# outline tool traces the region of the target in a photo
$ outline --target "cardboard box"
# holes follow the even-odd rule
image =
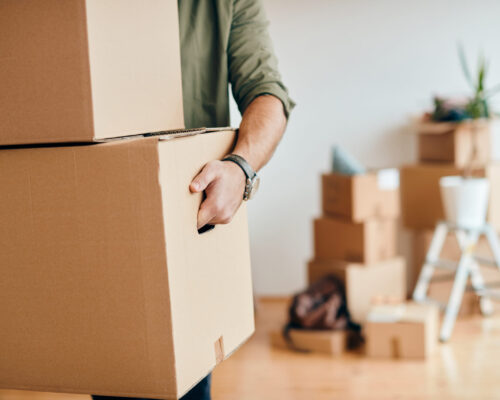
[[[409,303],[408,304],[385,306],[376,306],[371,310],[365,327],[366,351],[367,356],[373,357],[423,359],[432,354],[437,347],[438,331],[438,309],[432,306]]]
[[[312,260],[308,265],[309,284],[326,275],[332,274],[338,277],[344,282],[346,293],[347,304],[352,320],[359,323],[364,322],[369,311],[372,303],[376,299],[382,297],[401,302],[406,298],[406,264],[404,258],[399,257],[377,263],[371,264],[364,264],[352,263],[341,261],[330,261]]]
[[[234,130],[183,137],[168,136],[118,140],[103,144],[76,146],[9,149],[0,150],[0,184],[5,195],[0,197],[0,273],[0,388],[147,398],[178,399],[244,342],[254,331],[252,292],[246,212],[243,204],[231,223],[200,234],[196,228],[197,213],[203,195],[190,193],[188,185],[207,161],[220,158],[232,149],[235,138]]]
[[[272,331],[270,334],[270,339],[272,346],[284,349],[295,349],[301,351],[322,353],[334,356],[339,356],[343,354],[349,349],[353,348],[360,344],[360,340],[359,335],[351,331],[343,330],[336,330],[332,331],[324,330],[309,330],[291,329],[289,333],[293,345],[288,344],[284,337],[282,331]]]
[[[447,305],[450,296],[454,280],[453,272],[436,269],[434,274],[433,279],[429,285],[428,297]],[[416,284],[420,271],[425,261],[425,258],[433,235],[433,231],[420,231],[414,233],[412,240],[413,240],[414,276],[412,288]],[[470,277],[467,284],[467,289],[464,294],[459,312],[460,317],[476,315],[481,313],[479,305],[479,298],[472,289]],[[445,241],[440,258],[453,261],[458,261],[460,254],[458,243],[454,234],[449,234]],[[500,270],[486,266],[480,266],[480,271],[486,285],[500,288]],[[493,257],[488,244],[485,238],[481,237],[476,248],[475,253],[485,258],[492,259]],[[496,313],[500,308],[500,303],[492,301]]]
[[[403,224],[406,228],[419,230],[434,229],[436,225],[439,221],[444,219],[444,212],[442,204],[439,182],[441,177],[451,175],[461,175],[463,170],[449,164],[430,163],[428,164],[421,164],[407,165],[402,167],[400,172],[401,180],[401,202],[402,220]],[[482,176],[487,176],[490,181],[490,203],[488,215],[488,221],[494,226],[497,231],[500,231],[500,163],[491,163],[485,168],[476,170],[473,175]]]
[[[2,1],[0,19],[0,145],[59,142],[89,142],[112,137],[184,128],[183,114],[177,2],[173,0],[155,0],[145,3],[140,0],[68,0],[63,2],[56,0]]]
[[[464,168],[470,165],[477,167],[484,167],[490,160],[491,146],[490,135],[490,124],[486,122],[477,121],[473,123],[469,122],[458,123],[443,123],[427,122],[419,125],[418,146],[419,152],[418,156],[420,161],[440,161],[450,163],[460,168]]]
[[[328,217],[322,217],[314,220],[314,240],[315,258],[320,259],[329,259],[344,260],[365,263],[372,263],[385,260],[396,256],[396,232],[397,228],[395,219],[371,219],[362,223],[356,223],[340,219]]]
[[[324,215],[343,217],[355,222],[362,222],[373,217],[388,218],[397,218],[400,212],[399,199],[399,190],[395,189],[387,190],[380,187],[376,172],[351,176],[336,173],[322,174],[322,204]]]
[[[402,222],[406,228],[415,229],[434,229],[436,223],[444,218],[444,212],[441,199],[439,181],[441,177],[451,175],[460,175],[463,171],[452,165],[439,164],[436,163],[432,164],[424,164],[408,165],[401,168],[400,173],[401,180],[400,185]]]

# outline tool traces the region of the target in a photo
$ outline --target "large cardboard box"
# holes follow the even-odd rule
[[[450,164],[430,163],[425,164],[416,164],[403,166],[400,171],[401,181],[400,191],[401,195],[401,208],[403,225],[407,228],[421,230],[430,229],[434,229],[437,222],[444,219],[444,212],[442,204],[439,182],[441,177],[451,175],[461,175],[463,170]],[[488,220],[496,229],[500,231],[500,163],[491,163],[487,167],[474,171],[474,175],[481,176],[487,176],[490,181],[490,203],[488,216]]]
[[[336,330],[332,331],[326,330],[311,330],[291,329],[289,333],[292,343],[290,344],[284,339],[282,331],[271,331],[270,336],[271,344],[275,347],[285,349],[293,349],[301,351],[322,353],[334,356],[339,356],[343,354],[348,350],[357,347],[360,343],[359,334],[351,331],[343,330]]]
[[[368,321],[365,327],[366,345],[366,354],[370,357],[424,359],[433,353],[437,347],[438,331],[438,309],[433,306],[408,303],[407,304],[386,306],[377,306],[372,309],[368,317]]]
[[[365,263],[373,263],[391,258],[396,255],[397,228],[395,219],[371,219],[362,223],[356,223],[341,219],[328,217],[322,217],[314,220],[314,242],[315,258],[320,259],[329,259],[344,260]]]
[[[382,298],[394,301],[403,301],[406,297],[406,264],[404,258],[397,257],[392,259],[377,263],[371,264],[363,264],[338,261],[313,260],[309,262],[308,269],[309,283],[313,283],[322,277],[327,275],[332,274],[340,278],[344,282],[346,293],[347,305],[353,321],[360,323],[364,322],[369,311],[373,301]]]
[[[245,341],[254,331],[251,277],[246,213],[243,205],[230,224],[199,234],[195,225],[202,194],[191,194],[187,186],[207,161],[222,157],[232,149],[235,137],[234,130],[176,138],[172,136],[116,140],[109,143],[79,146],[9,149],[0,151],[0,220],[0,273],[0,388],[57,392],[91,393],[111,396],[172,399],[179,398]]]
[[[490,137],[490,124],[487,122],[477,121],[473,123],[469,122],[458,123],[434,123],[428,122],[420,124],[419,128],[418,143],[419,160],[424,162],[431,161],[440,161],[453,164],[458,167],[463,168],[468,166],[483,167],[490,161],[491,148]]]
[[[324,214],[326,215],[343,217],[355,222],[363,222],[372,217],[389,218],[398,218],[400,209],[399,202],[399,192],[398,188],[384,189],[379,183],[377,172],[369,172],[371,173],[356,175],[347,175],[335,173],[322,174],[322,205]]]
[[[113,137],[183,128],[182,92],[177,4],[176,0],[153,0],[146,2],[139,0],[68,0],[64,1],[52,0],[7,0],[0,3],[0,145],[57,142],[88,142]]]

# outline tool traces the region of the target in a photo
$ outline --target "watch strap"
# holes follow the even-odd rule
[[[236,154],[229,154],[229,155],[225,157],[222,161],[230,161],[238,165],[243,171],[248,179],[252,180],[256,176],[256,172],[255,172],[247,161],[242,157]]]

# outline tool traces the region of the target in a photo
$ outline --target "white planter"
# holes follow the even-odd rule
[[[440,183],[441,195],[446,219],[450,222],[454,223],[461,227],[468,228],[475,228],[480,227],[485,223],[487,214],[489,195],[489,181],[485,178],[464,178],[460,176],[447,176],[440,179]]]

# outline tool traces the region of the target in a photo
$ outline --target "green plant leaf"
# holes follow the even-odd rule
[[[486,62],[483,54],[480,54],[478,64],[478,77],[476,89],[476,95],[480,95],[484,90],[485,85],[484,85],[487,69],[487,64]]]

